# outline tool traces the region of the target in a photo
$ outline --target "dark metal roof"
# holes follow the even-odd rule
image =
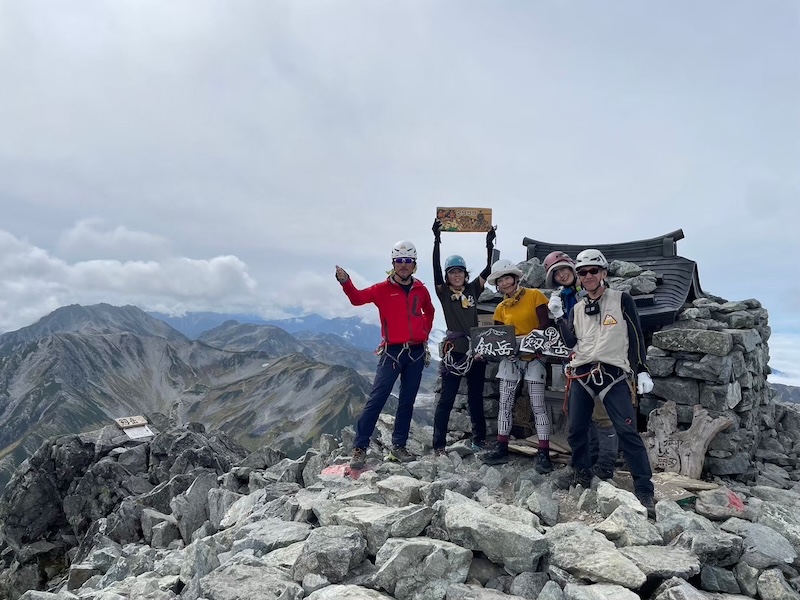
[[[551,252],[557,250],[565,252],[575,258],[579,252],[587,248],[598,248],[609,261],[620,260],[634,263],[657,274],[657,287],[653,294],[642,296],[634,296],[644,329],[652,331],[675,321],[676,316],[684,304],[704,295],[699,283],[697,264],[693,261],[677,255],[677,242],[685,237],[680,229],[665,235],[649,239],[613,244],[590,244],[572,245],[544,242],[525,237],[522,243],[527,249],[527,259],[538,258],[541,262]]]

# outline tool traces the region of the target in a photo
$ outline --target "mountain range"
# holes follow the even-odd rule
[[[332,334],[344,340],[350,345],[363,350],[374,351],[381,341],[381,331],[379,326],[362,322],[358,317],[338,318],[327,319],[316,314],[280,320],[266,320],[253,314],[232,314],[209,312],[192,312],[179,316],[174,316],[150,311],[150,315],[164,322],[191,339],[198,339],[203,334],[231,320],[241,324],[267,325],[279,328],[286,332],[302,338],[315,335]]]
[[[172,415],[177,422],[196,421],[220,429],[251,450],[268,443],[292,455],[298,455],[324,432],[337,432],[356,419],[371,385],[358,371],[373,370],[362,351],[350,346],[331,351],[339,338],[312,334],[303,342],[274,327],[261,325],[257,330],[228,320],[196,341],[134,306],[117,307],[101,304],[90,306],[64,306],[27,327],[0,335],[0,484],[4,485],[16,465],[29,456],[46,438],[79,432],[109,424],[113,419],[155,411]],[[326,363],[316,358],[324,354],[350,361],[355,367]]]

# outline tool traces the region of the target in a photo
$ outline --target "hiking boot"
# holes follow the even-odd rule
[[[387,460],[394,462],[405,463],[410,462],[415,460],[415,457],[403,446],[393,446],[388,455]]]
[[[644,506],[647,511],[648,518],[654,519],[656,518],[655,503],[653,494],[644,492],[636,492],[635,494],[640,503]]]
[[[354,448],[353,450],[351,459],[349,465],[352,470],[359,470],[365,468],[366,454],[366,449],[362,448]]]
[[[541,474],[546,474],[552,472],[553,468],[553,464],[550,459],[549,454],[545,452],[539,451],[536,456],[534,465],[534,469]]]
[[[613,470],[604,469],[595,465],[592,469],[593,474],[603,481],[605,481],[613,478],[614,473]]]
[[[446,457],[448,456],[446,451],[445,448],[434,448],[433,451],[434,457]]]
[[[554,483],[557,488],[562,489],[569,489],[574,486],[580,485],[587,490],[591,487],[592,475],[591,471],[584,469],[573,469],[554,478]]]
[[[494,449],[483,453],[480,456],[481,461],[489,465],[493,465],[507,463],[510,457],[507,443],[498,443]]]
[[[471,445],[471,449],[473,453],[481,452],[487,449],[487,444],[485,440],[473,440]]]

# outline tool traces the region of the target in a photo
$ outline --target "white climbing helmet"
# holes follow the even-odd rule
[[[609,264],[602,252],[596,249],[586,249],[578,253],[575,266],[576,270],[577,270],[583,267],[593,267],[591,266],[599,267],[603,269],[608,269]]]
[[[417,250],[412,242],[405,240],[400,240],[392,248],[391,256],[392,260],[399,258],[410,258],[416,261],[417,259]]]
[[[498,279],[506,275],[515,275],[519,280],[523,275],[522,271],[509,259],[500,259],[492,265],[491,274],[487,277],[487,282],[491,285],[495,286]]]

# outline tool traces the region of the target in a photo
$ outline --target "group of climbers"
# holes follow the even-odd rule
[[[543,330],[554,324],[573,355],[563,366],[570,384],[568,401],[569,443],[572,450],[572,468],[554,479],[558,488],[578,484],[588,487],[594,475],[606,480],[612,476],[620,446],[633,478],[636,495],[651,514],[654,509],[652,475],[645,447],[637,430],[632,390],[642,394],[651,391],[653,385],[645,364],[644,337],[632,296],[607,286],[608,262],[598,249],[580,251],[575,261],[564,252],[553,252],[545,258],[546,286],[554,290],[549,299],[539,290],[521,286],[522,270],[505,258],[492,263],[495,229],[490,229],[486,237],[487,265],[471,282],[466,263],[460,255],[450,255],[441,268],[441,221],[434,221],[433,271],[435,292],[441,303],[447,327],[441,358],[441,389],[434,417],[433,449],[435,454],[445,454],[447,425],[462,378],[467,380],[467,400],[472,426],[472,448],[486,464],[506,463],[517,387],[524,378],[539,444],[534,466],[542,474],[553,471],[549,447],[551,425],[544,398],[546,368],[540,356],[520,352],[501,361],[498,371],[500,394],[496,444],[488,448],[483,402],[486,361],[471,352],[470,328],[478,326],[478,300],[487,282],[504,295],[493,314],[494,324],[512,326],[518,341],[536,329]],[[357,424],[350,469],[363,469],[371,433],[396,381],[400,377],[399,399],[389,459],[407,463],[415,458],[406,448],[413,408],[423,369],[428,361],[427,341],[433,324],[434,310],[428,289],[413,276],[417,265],[417,250],[411,242],[401,241],[392,248],[392,268],[387,279],[361,291],[355,287],[343,268],[336,266],[336,277],[353,305],[373,303],[378,307],[383,339],[373,388]]]

